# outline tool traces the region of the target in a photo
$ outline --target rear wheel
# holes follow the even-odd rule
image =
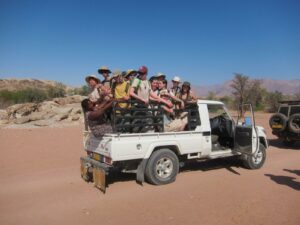
[[[266,149],[264,145],[263,144],[259,144],[259,149],[255,156],[245,155],[243,155],[243,158],[244,166],[249,169],[257,169],[261,168],[264,164],[266,157]]]
[[[292,115],[289,120],[288,126],[290,131],[291,131],[297,134],[300,134],[300,113],[298,113],[293,115]]]
[[[288,126],[287,125],[288,118],[284,115],[280,113],[277,113],[272,116],[271,117],[269,121],[269,124],[273,131],[281,131],[286,130],[284,129]]]
[[[156,151],[151,155],[151,156],[147,164],[145,172],[145,175],[148,182],[155,185],[161,185],[170,183],[175,181],[177,175],[179,170],[179,163],[177,155],[175,153],[168,149],[161,149]]]

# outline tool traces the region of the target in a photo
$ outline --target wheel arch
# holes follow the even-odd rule
[[[167,143],[159,143],[150,145],[148,149],[147,154],[146,153],[145,158],[149,158],[153,152],[157,151],[161,149],[168,149],[175,153],[177,156],[181,155],[180,147],[179,143],[169,143],[165,142]]]

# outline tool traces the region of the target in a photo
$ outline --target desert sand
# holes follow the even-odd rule
[[[163,186],[154,186],[146,183],[142,186],[136,183],[134,174],[120,174],[110,184],[105,194],[93,187],[93,183],[86,183],[80,178],[79,157],[85,155],[82,144],[82,126],[71,126],[62,128],[0,129],[0,177],[1,181],[0,192],[0,225],[49,225],[60,224],[69,225],[92,224],[110,225],[123,224],[135,225],[158,224],[186,225],[195,224],[230,225],[234,224],[253,225],[300,225],[300,142],[292,147],[285,147],[272,135],[268,125],[269,114],[257,114],[257,124],[264,126],[267,131],[270,146],[267,152],[267,160],[263,168],[258,170],[248,170],[242,167],[237,160],[216,160],[189,164],[181,170],[174,183]]]

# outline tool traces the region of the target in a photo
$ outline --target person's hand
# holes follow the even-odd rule
[[[123,99],[124,100],[126,101],[130,99],[129,96],[124,96]]]
[[[172,102],[168,101],[170,102],[167,102],[167,106],[170,108],[173,108],[173,106]]]
[[[143,100],[143,101],[145,105],[149,105],[149,100]]]

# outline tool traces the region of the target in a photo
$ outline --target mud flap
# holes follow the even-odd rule
[[[93,170],[93,176],[94,186],[96,187],[105,193],[106,191],[106,173],[103,169],[98,167],[94,167]]]
[[[148,159],[143,159],[138,166],[136,174],[136,181],[138,184],[143,185],[144,179],[144,173],[147,163]]]

